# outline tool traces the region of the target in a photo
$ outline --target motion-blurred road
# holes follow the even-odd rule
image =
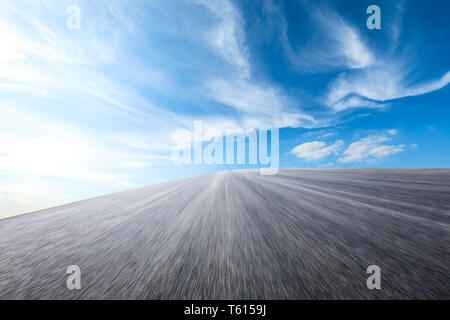
[[[307,299],[450,298],[450,169],[409,170],[405,169],[325,169],[321,170],[284,169],[274,176],[261,176],[258,171],[233,171],[212,173],[91,199],[47,210],[0,220],[0,299]],[[66,267],[74,264],[80,266],[82,290],[69,291],[66,286]],[[381,290],[369,290],[366,286],[368,265],[378,265],[381,269]]]

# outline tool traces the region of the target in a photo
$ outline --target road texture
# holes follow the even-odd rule
[[[0,220],[0,299],[381,299],[450,299],[450,169],[313,169],[284,169],[274,176],[261,176],[257,170],[219,172],[173,181],[144,188],[91,199],[38,212]],[[68,290],[66,286],[66,268],[74,264],[81,268],[81,290]],[[381,290],[369,290],[366,286],[368,265],[378,265],[381,269]]]

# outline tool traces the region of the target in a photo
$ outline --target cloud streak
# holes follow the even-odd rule
[[[330,89],[327,96],[327,105],[336,112],[357,108],[382,108],[387,106],[390,101],[398,99],[426,94],[443,88],[450,83],[450,71],[446,73],[439,79],[429,81],[425,81],[409,87],[404,85],[407,72],[398,65],[391,64],[364,70],[355,74],[342,74],[329,85]]]
[[[338,140],[331,144],[320,141],[316,141],[308,142],[298,145],[291,150],[291,154],[295,155],[298,158],[310,161],[320,161],[332,155],[340,156],[338,159],[339,162],[344,163],[359,162],[384,158],[397,153],[404,151],[406,145],[386,145],[385,142],[389,141],[399,132],[395,129],[391,129],[384,132],[367,136],[349,144],[341,154],[340,153],[344,145],[344,140]]]
[[[337,152],[341,149],[344,144],[343,140],[339,140],[332,144],[327,146],[325,142],[316,141],[304,143],[297,146],[292,149],[291,153],[295,155],[296,157],[311,161],[314,160],[321,160],[333,154],[337,154]]]
[[[212,47],[238,72],[241,77],[246,78],[250,78],[250,65],[248,61],[248,49],[245,43],[245,34],[242,25],[244,22],[235,6],[228,0],[212,0],[214,1],[197,0],[197,2],[206,6],[217,17],[219,21],[213,29],[206,34],[206,38]]]
[[[390,136],[393,136],[397,134],[397,130],[391,129],[386,134],[382,134],[372,135],[368,136],[350,144],[343,153],[343,156],[338,160],[342,163],[345,163],[361,161],[369,159],[378,159],[382,158],[404,151],[405,145],[385,145],[384,143],[390,140]]]
[[[355,69],[367,68],[376,62],[375,56],[371,49],[365,44],[357,30],[346,21],[329,8],[317,7],[312,6],[306,11],[310,14],[311,23],[314,27],[314,34],[304,46],[297,48],[288,35],[289,24],[284,18],[281,25],[283,38],[283,43],[287,54],[290,60],[300,71],[307,72],[326,72],[333,70],[346,68]]]

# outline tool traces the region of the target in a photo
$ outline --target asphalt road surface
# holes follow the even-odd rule
[[[233,171],[212,173],[91,199],[33,213],[0,220],[0,299],[381,299],[450,299],[450,169],[356,169],[322,170],[284,169],[274,176],[261,176],[258,171]],[[68,290],[66,286],[68,265],[78,265],[81,270],[81,290]],[[368,265],[378,265],[381,269],[381,290],[369,290],[366,285]]]

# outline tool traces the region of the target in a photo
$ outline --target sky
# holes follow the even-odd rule
[[[193,0],[109,1],[53,0],[30,1],[0,0],[0,218],[93,197],[211,171],[250,167],[245,165],[177,165],[170,159],[173,148],[172,133],[178,129],[193,130],[194,122],[200,120],[204,128],[238,132],[254,128],[274,128],[279,130],[280,168],[419,168],[449,167],[450,30],[448,20],[450,1],[384,1],[380,0],[360,1],[275,1]],[[366,24],[368,6],[376,4],[380,9],[380,29],[369,29]],[[79,28],[73,28],[73,11],[68,7],[79,7]]]

